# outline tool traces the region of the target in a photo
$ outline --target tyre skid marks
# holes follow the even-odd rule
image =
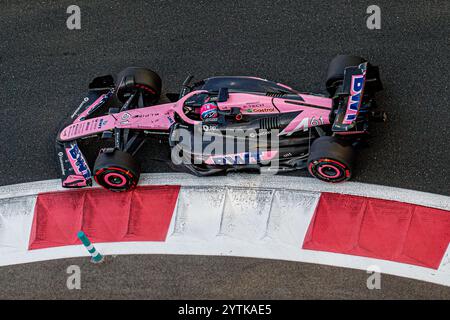
[[[221,237],[253,243],[263,243],[269,241],[278,241],[290,245],[300,247],[302,242],[320,194],[316,193],[270,189],[220,187],[216,188],[194,187],[185,187],[181,189],[178,201],[173,226],[167,241],[175,241],[179,238],[197,240],[220,241]]]

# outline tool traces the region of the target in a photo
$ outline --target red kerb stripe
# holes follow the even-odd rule
[[[101,189],[91,189],[44,193],[38,195],[35,207],[34,218],[30,238],[29,249],[36,249],[69,245],[76,245],[80,243],[76,235],[79,230],[83,230],[92,242],[146,241],[165,241],[168,230],[180,188],[179,186],[142,186],[130,192],[116,193]]]
[[[355,196],[330,193],[322,193],[317,207],[303,244],[304,249],[333,252],[394,261],[437,269],[450,242],[450,211],[393,201]]]

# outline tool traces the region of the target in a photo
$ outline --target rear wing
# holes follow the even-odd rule
[[[361,112],[368,111],[364,109],[370,108],[371,98],[375,92],[382,90],[382,84],[380,80],[378,67],[370,65],[367,61],[357,66],[348,67],[345,69],[343,85],[337,93],[338,105],[337,114],[332,129],[335,132],[346,132],[361,131],[361,128],[356,127],[358,118]]]

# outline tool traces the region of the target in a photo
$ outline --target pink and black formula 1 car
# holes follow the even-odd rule
[[[378,68],[359,57],[341,55],[334,58],[329,65],[326,82],[327,95],[303,93],[282,84],[254,77],[232,76],[208,78],[192,84],[192,75],[186,79],[179,94],[167,94],[167,103],[160,102],[161,78],[154,72],[144,68],[128,68],[119,73],[115,79],[111,76],[96,77],[89,85],[89,93],[59,133],[57,139],[57,153],[64,187],[83,187],[92,185],[92,177],[103,187],[115,191],[129,190],[137,185],[140,174],[139,165],[133,157],[148,137],[156,135],[165,135],[172,150],[176,147],[184,160],[177,165],[199,176],[228,172],[232,170],[273,168],[272,160],[277,160],[276,170],[281,171],[307,168],[313,177],[330,182],[339,182],[351,178],[355,155],[355,147],[367,137],[370,120],[385,120],[385,112],[375,111],[374,93],[382,89]],[[240,152],[233,148],[237,138],[231,133],[250,129],[252,133],[244,138],[248,143],[263,135],[277,137],[277,147],[271,149],[270,139],[261,139],[255,150]],[[81,141],[97,137],[99,152],[94,164],[88,163],[82,151]],[[178,133],[181,129],[193,136],[200,130],[204,139],[195,149],[185,136],[181,140]],[[228,147],[225,152],[207,147],[212,135],[219,136]]]

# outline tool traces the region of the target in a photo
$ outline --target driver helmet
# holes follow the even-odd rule
[[[204,120],[210,118],[217,118],[218,116],[218,108],[216,103],[213,103],[209,102],[202,105],[200,111],[201,119]]]

